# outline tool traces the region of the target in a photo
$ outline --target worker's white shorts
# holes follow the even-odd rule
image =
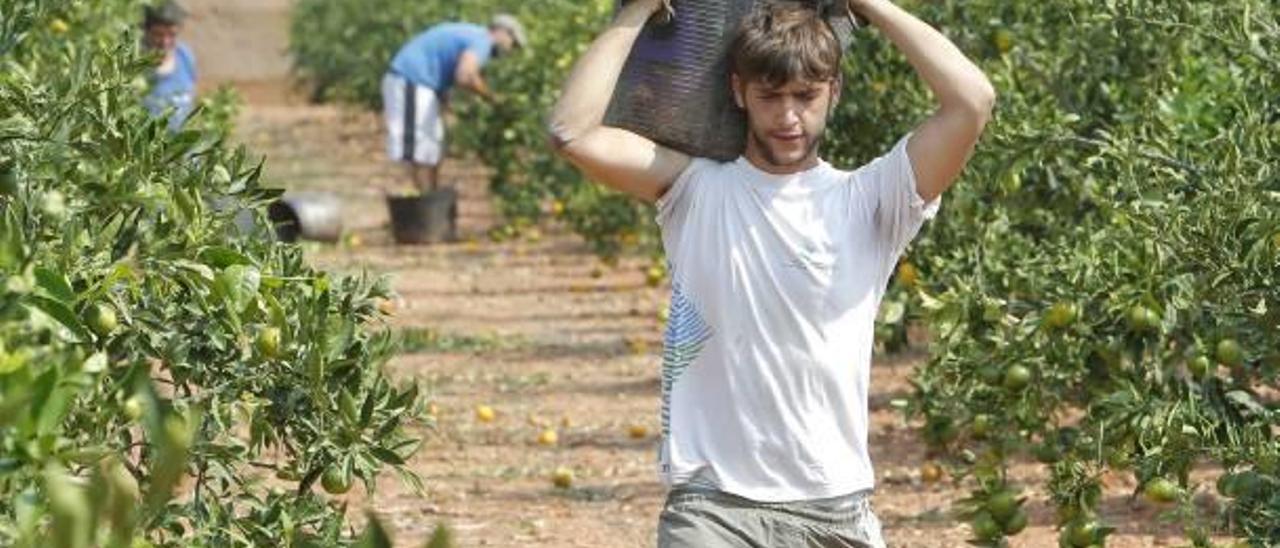
[[[430,88],[412,84],[399,75],[389,73],[383,78],[382,87],[385,123],[387,128],[387,153],[391,160],[433,166],[439,163],[443,152],[445,133],[440,101],[435,91]]]

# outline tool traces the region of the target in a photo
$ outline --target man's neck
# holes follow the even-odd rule
[[[749,144],[744,156],[752,166],[759,170],[772,175],[789,175],[806,171],[818,166],[820,161],[815,151],[802,160],[789,164],[779,165],[772,162],[755,147]]]

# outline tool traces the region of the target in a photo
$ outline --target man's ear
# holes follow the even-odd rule
[[[841,96],[843,85],[843,80],[841,76],[837,76],[831,83],[832,88],[830,95],[830,102],[828,112],[828,118],[833,114],[839,103]]]
[[[736,106],[740,109],[745,109],[745,91],[743,82],[737,74],[731,74],[731,85]]]

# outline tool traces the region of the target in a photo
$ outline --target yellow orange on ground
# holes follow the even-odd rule
[[[548,446],[556,445],[558,442],[558,435],[556,430],[548,428],[543,430],[539,435],[537,439],[538,444]]]
[[[934,462],[926,462],[921,467],[920,472],[922,481],[929,484],[935,483],[941,480],[944,474],[943,468]]]
[[[552,474],[552,483],[557,487],[563,489],[567,489],[572,486],[574,479],[574,474],[572,470],[566,467],[557,467]]]
[[[644,340],[638,339],[627,339],[626,343],[628,349],[632,354],[639,355],[644,354],[647,350],[647,346]]]
[[[630,437],[635,439],[639,439],[646,438],[649,432],[647,426],[640,424],[636,424],[629,427],[628,432]]]
[[[489,423],[494,421],[496,417],[496,413],[494,409],[487,405],[480,405],[476,407],[476,419],[483,423]]]

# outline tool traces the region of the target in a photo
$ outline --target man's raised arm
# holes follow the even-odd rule
[[[548,126],[551,142],[559,154],[573,164],[589,178],[615,189],[649,201],[658,200],[690,162],[689,156],[659,145],[649,139],[628,131],[603,125],[603,119],[628,55],[646,21],[663,5],[663,0],[632,0],[620,11],[612,25],[594,41],[574,67],[553,110]]]
[[[939,101],[939,109],[915,130],[908,145],[908,153],[915,174],[918,194],[928,202],[944,192],[961,172],[988,120],[995,101],[994,89],[984,74],[961,51],[939,32],[887,0],[849,0],[849,6],[883,32],[906,57]]]

